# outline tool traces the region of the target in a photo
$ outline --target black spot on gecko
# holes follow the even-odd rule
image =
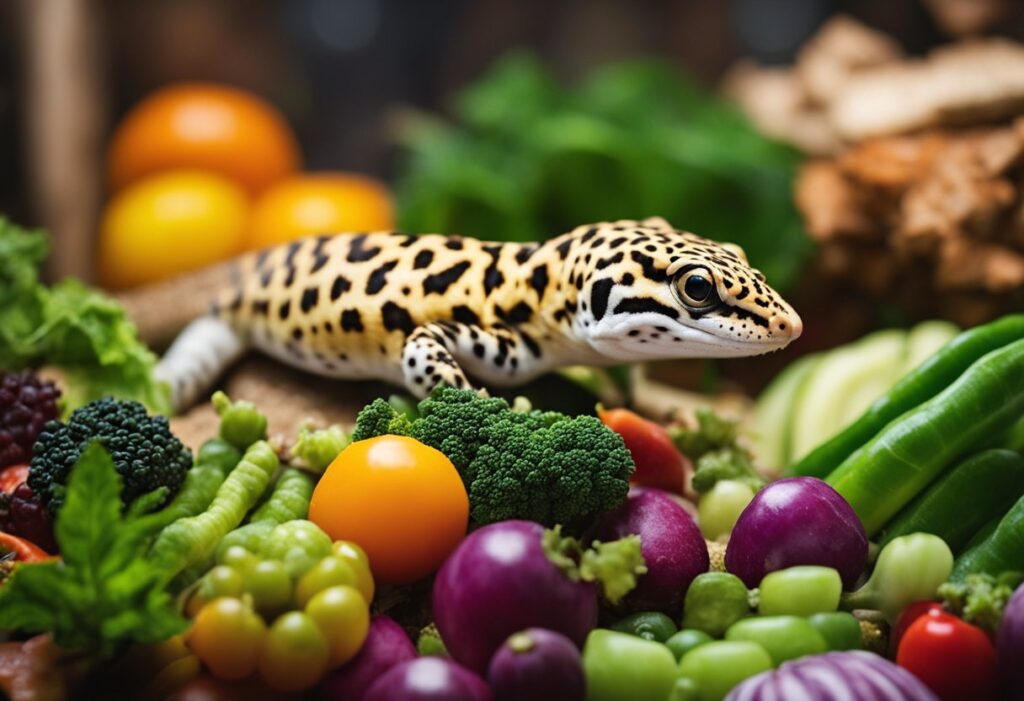
[[[308,312],[317,305],[319,297],[319,288],[315,287],[311,287],[304,290],[300,302],[300,306],[303,312]]]
[[[349,252],[347,258],[348,262],[364,262],[372,259],[381,252],[381,247],[365,247],[367,236],[366,234],[358,234],[351,239]]]
[[[284,285],[286,288],[290,288],[294,282],[295,278],[296,270],[294,266],[287,268],[287,273],[286,277],[284,281]]]
[[[566,237],[556,248],[559,255],[562,260],[566,259],[567,256],[575,240],[571,237]]]
[[[533,308],[525,302],[520,301],[508,311],[503,320],[513,324],[521,324],[529,321],[533,314]]]
[[[252,311],[253,315],[262,316],[267,316],[269,311],[269,302],[266,300],[254,300],[252,303]]]
[[[280,305],[278,312],[279,317],[281,320],[285,320],[289,317],[290,313],[290,301],[286,301]]]
[[[533,356],[537,358],[541,358],[541,348],[535,339],[530,335],[524,331],[520,330],[519,334],[523,341]],[[516,358],[512,358],[512,365],[514,368],[517,364]]]
[[[397,266],[398,262],[395,260],[383,264],[373,271],[368,278],[365,290],[366,294],[370,295],[374,295],[380,292],[386,284],[386,275]]]
[[[592,239],[596,236],[598,231],[597,227],[591,227],[588,231],[583,234],[580,238],[581,243],[585,243]]]
[[[505,279],[503,274],[498,267],[498,262],[502,247],[498,245],[496,246],[484,246],[483,249],[490,257],[491,261],[485,270],[483,278],[483,285],[485,294],[491,294],[493,290],[502,284]]]
[[[749,295],[749,288],[746,286],[742,286],[740,291],[735,297],[736,300],[741,300],[745,298]]]
[[[480,321],[478,315],[471,309],[464,305],[457,305],[452,310],[452,316],[453,320],[459,323],[470,325],[479,325]]]
[[[452,284],[456,283],[471,265],[469,262],[464,261],[454,265],[439,273],[428,275],[423,282],[423,290],[425,295],[433,293],[444,294]]]
[[[673,319],[678,318],[678,311],[675,309],[662,304],[653,299],[640,297],[630,297],[620,301],[616,307],[613,313],[643,313],[648,312],[661,314]]]
[[[538,247],[535,245],[522,245],[515,255],[515,260],[520,264],[525,264],[536,251]]]
[[[539,265],[532,270],[530,281],[531,287],[536,291],[539,300],[542,300],[549,283],[549,279],[548,270],[546,265]]]
[[[352,288],[349,280],[342,275],[338,275],[333,282],[331,290],[331,301],[335,301],[345,292]]]
[[[475,343],[473,347],[473,351],[474,355],[478,358],[484,358],[485,354],[485,346],[479,343]]]
[[[415,325],[408,311],[404,308],[388,300],[382,307],[382,318],[385,329],[390,331],[400,330],[406,337],[414,331]]]
[[[275,269],[271,268],[262,272],[260,278],[261,287],[266,288],[269,286],[274,274]]]
[[[591,297],[591,304],[594,316],[596,320],[601,320],[606,313],[610,294],[614,284],[610,278],[602,278],[595,281],[592,286]]]
[[[641,265],[644,277],[654,282],[663,282],[667,280],[666,272],[657,266],[653,258],[649,257],[638,251],[633,251],[630,256],[635,262]]]
[[[612,239],[609,243],[609,249],[615,249],[617,248],[627,241],[627,237],[619,237]]]
[[[622,262],[624,258],[624,253],[621,251],[608,258],[602,259],[598,259],[594,267],[598,270],[602,270],[608,267]]]
[[[629,286],[633,284],[635,280],[634,276],[630,273],[626,272],[620,279],[620,284]]]
[[[293,340],[297,341],[301,340],[304,334],[302,328],[297,327],[292,330],[292,336]]]
[[[340,325],[343,331],[348,332],[362,332],[364,329],[359,311],[354,309],[342,310],[340,317]]]
[[[433,260],[434,256],[433,252],[425,249],[421,251],[415,256],[414,263],[414,269],[422,269],[428,267]]]
[[[445,247],[450,250],[462,250],[464,246],[463,242],[461,239],[454,237],[449,237],[445,243]]]
[[[311,274],[315,273],[323,267],[328,262],[329,257],[323,253],[323,248],[331,236],[324,235],[317,237],[315,246],[312,251],[313,261],[310,271]]]

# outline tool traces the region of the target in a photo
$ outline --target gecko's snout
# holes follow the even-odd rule
[[[769,330],[772,336],[783,340],[792,341],[797,339],[802,334],[803,328],[803,323],[799,316],[795,313],[773,316],[769,321]]]

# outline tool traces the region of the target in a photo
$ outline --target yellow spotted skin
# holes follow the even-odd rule
[[[214,303],[212,313],[228,351],[209,352],[213,357],[190,365],[182,359],[199,352],[200,335],[176,343],[162,373],[175,386],[177,403],[196,393],[195,375],[208,382],[213,366],[251,346],[287,363],[325,376],[380,379],[403,385],[420,397],[439,383],[513,385],[565,364],[607,364],[663,358],[746,356],[782,348],[801,333],[801,321],[793,309],[749,266],[739,249],[678,230],[661,219],[590,224],[543,243],[496,243],[452,236],[366,233],[313,237],[241,258],[233,278]],[[693,289],[708,295],[697,307],[685,291]]]

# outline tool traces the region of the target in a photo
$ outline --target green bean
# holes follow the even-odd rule
[[[257,441],[265,439],[267,435],[267,419],[256,407],[253,403],[246,401],[238,401],[232,402],[224,392],[218,391],[212,396],[211,401],[221,419],[219,433],[222,438],[240,450],[244,450]]]
[[[191,564],[210,559],[220,540],[230,531],[238,525],[263,493],[271,477],[278,467],[278,457],[265,441],[258,441],[250,446],[237,466],[223,482],[206,511],[191,517],[177,520],[162,531],[153,545],[150,555],[166,572],[168,581]]]
[[[224,480],[224,475],[217,466],[197,464],[187,472],[182,487],[174,499],[160,511],[141,517],[139,522],[144,522],[146,528],[152,528],[154,532],[165,528],[177,520],[197,515],[208,507]]]
[[[995,529],[989,536],[966,551],[956,560],[951,581],[963,581],[968,574],[988,574],[998,577],[1007,572],[1019,572],[1024,570],[1024,497],[1021,497],[999,522]]]
[[[800,475],[824,477],[836,469],[896,418],[938,394],[981,357],[1007,344],[1024,338],[1024,314],[1007,315],[988,324],[965,331],[944,346],[928,360],[901,378],[884,396],[879,399],[855,422],[837,435],[809,453],[786,470],[787,476]]]
[[[942,538],[954,553],[961,552],[974,534],[993,518],[1001,517],[1016,500],[1024,494],[1024,456],[1010,450],[990,449],[967,458],[930,486],[886,526],[881,544],[885,544],[894,538],[916,532],[932,533]]]
[[[257,523],[267,521],[277,524],[296,519],[305,519],[308,513],[309,504],[315,484],[313,477],[307,473],[293,468],[287,468],[280,475],[268,499],[249,518],[249,523]]]
[[[888,424],[875,438],[852,454],[827,480],[854,508],[869,535],[875,533],[958,457],[1001,435],[1024,411],[1024,338],[987,354],[973,364],[951,385],[931,399]]]

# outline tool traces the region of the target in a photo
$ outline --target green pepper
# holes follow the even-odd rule
[[[663,643],[678,631],[677,627],[671,618],[659,612],[638,612],[621,619],[611,626],[611,629],[640,637],[644,639]]]
[[[952,581],[962,581],[970,574],[989,574],[993,576],[999,576],[1006,572],[1024,570],[1024,497],[1021,497],[999,522],[989,535],[972,547],[967,550],[956,560],[952,575]]]
[[[253,403],[246,401],[238,401],[232,402],[224,392],[218,391],[212,396],[211,401],[220,418],[219,436],[240,450],[245,450],[255,442],[266,439],[267,434],[267,418],[256,407]]]
[[[679,663],[680,679],[692,681],[692,685],[683,684],[677,693],[677,698],[698,701],[721,701],[737,685],[748,678],[769,670],[773,667],[773,659],[764,647],[754,642],[746,641],[715,641],[700,646],[687,653]]]
[[[1005,316],[991,323],[965,331],[944,346],[929,359],[903,377],[856,421],[837,435],[809,453],[785,471],[788,476],[805,475],[823,478],[841,465],[859,448],[867,443],[893,420],[936,396],[954,381],[982,356],[1024,337],[1024,315],[1017,314]]]
[[[956,381],[930,400],[906,413],[886,426],[873,439],[850,456],[826,481],[849,502],[861,520],[869,536],[875,533],[957,457],[1000,435],[1024,412],[1024,338],[987,354],[970,366]]]
[[[810,616],[806,619],[822,636],[825,640],[829,650],[841,651],[861,648],[861,629],[859,620],[850,613],[837,611],[833,612],[817,613]]]
[[[766,650],[771,657],[774,667],[786,661],[807,655],[820,654],[828,651],[828,646],[824,637],[806,619],[794,616],[762,616],[748,618],[737,622],[726,631],[725,637],[726,641],[745,641],[758,644]],[[698,647],[695,653],[703,649]]]
[[[670,650],[678,661],[689,651],[699,646],[713,641],[712,637],[702,631],[691,629],[685,629],[679,631],[663,642]]]
[[[218,468],[224,476],[230,473],[243,457],[241,451],[229,442],[219,437],[213,437],[202,444],[195,460],[195,465],[210,465]]]
[[[687,591],[684,603],[684,612],[681,628],[698,630],[718,639],[734,623],[750,614],[749,593],[742,581],[734,575],[722,572],[706,572],[695,578]]]
[[[595,629],[588,635],[583,651],[583,666],[586,679],[587,701],[665,701],[673,687],[677,674],[676,662],[671,652],[664,645],[624,633],[603,629]]]
[[[1017,499],[1024,495],[1024,456],[1011,450],[991,449],[968,457],[939,479],[902,511],[885,527],[881,541],[882,546],[897,537],[916,532],[932,533],[942,538],[954,553],[961,552],[973,536],[992,519],[1004,515]]]

